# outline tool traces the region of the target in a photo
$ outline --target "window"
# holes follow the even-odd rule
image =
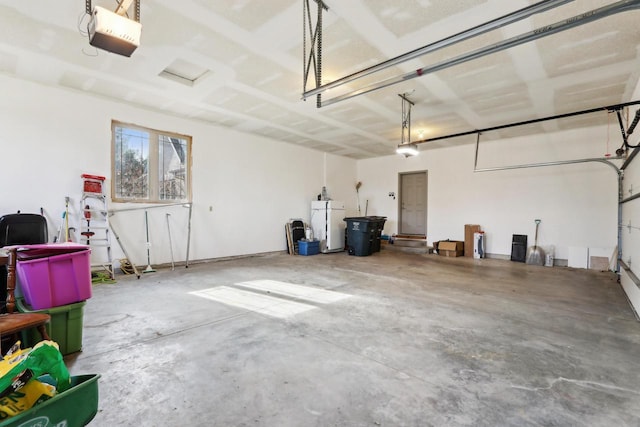
[[[134,125],[120,123],[113,121],[112,126],[113,159],[112,166],[112,200],[122,202],[144,202],[159,203],[188,201],[190,197],[190,169],[191,137],[146,128]]]

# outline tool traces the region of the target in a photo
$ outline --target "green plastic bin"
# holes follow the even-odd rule
[[[71,388],[36,406],[20,414],[0,422],[0,427],[39,427],[43,426],[52,427],[60,426],[71,427],[82,427],[87,425],[96,415],[98,408],[98,381],[100,374],[71,376]],[[55,385],[55,381],[48,375],[40,377],[41,381]]]
[[[32,310],[21,297],[16,300],[16,306],[19,312],[26,313],[45,313],[51,316],[50,322],[46,324],[46,329],[51,339],[57,343],[60,351],[64,356],[82,350],[83,322],[83,309],[86,302],[84,301],[72,304],[40,310]],[[41,337],[38,331],[34,328],[22,331],[22,338],[23,348],[32,347],[40,341]]]

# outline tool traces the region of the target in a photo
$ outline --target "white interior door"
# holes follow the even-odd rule
[[[427,171],[400,174],[400,183],[399,198],[400,209],[399,234],[405,234],[426,235],[427,205]]]

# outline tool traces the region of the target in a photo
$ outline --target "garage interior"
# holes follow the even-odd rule
[[[210,2],[199,0],[20,2],[1,0],[0,4],[0,119],[5,160],[1,173],[5,184],[0,214],[41,213],[47,221],[49,242],[97,240],[99,217],[87,217],[86,176],[100,176],[110,251],[91,245],[93,260],[116,279],[93,284],[83,312],[82,351],[64,356],[71,374],[100,374],[98,411],[91,426],[219,425],[307,426],[640,425],[639,346],[640,184],[636,126],[640,115],[640,33],[637,22],[640,0],[480,1],[283,0]],[[295,220],[312,225],[315,202],[335,201],[342,218],[386,218],[377,238],[381,250],[354,256],[340,233],[336,250],[327,250],[327,236],[311,228],[322,252],[312,256],[290,255],[298,247],[284,229]],[[113,12],[130,24],[140,19],[140,43],[128,56],[97,48],[89,28],[95,6]],[[163,139],[181,166],[171,182],[153,165],[166,154],[143,154],[144,189],[124,171],[126,146],[139,154],[153,145],[144,133]],[[528,237],[524,248],[544,250],[544,265],[513,261],[515,235]],[[464,229],[475,224],[482,230],[482,254],[475,254]],[[464,253],[447,253],[431,249],[442,241],[466,241]],[[416,148],[417,155],[397,155],[397,148]],[[336,224],[348,237],[353,220]]]

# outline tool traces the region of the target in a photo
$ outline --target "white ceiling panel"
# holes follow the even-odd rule
[[[218,1],[194,0],[143,0],[141,46],[128,58],[97,50],[88,44],[83,2],[22,1],[0,0],[0,72],[14,77],[86,93],[257,134],[281,141],[358,159],[390,154],[399,142],[401,123],[401,93],[412,99],[412,141],[631,101],[640,76],[640,12],[631,10],[479,58],[317,109],[315,96],[303,102],[303,0],[240,0]],[[325,0],[330,10],[323,15],[322,78],[324,84],[532,4],[535,0],[403,0],[391,2],[380,0]],[[456,57],[617,2],[613,0],[573,0],[568,4],[407,62],[400,63],[321,95],[324,102],[384,80],[412,73],[419,68],[447,62]],[[551,129],[571,129],[606,123],[607,118],[575,117],[548,124],[492,132],[492,138],[531,134]],[[473,142],[474,138],[459,138],[423,144],[427,149]],[[166,78],[166,71],[185,76],[187,82]],[[113,1],[101,0],[92,3],[115,10]],[[313,75],[307,89],[314,87]]]
[[[398,37],[402,37],[412,33],[437,22],[462,14],[474,8],[483,6],[488,1],[470,0],[454,0],[448,1],[426,0],[398,0],[391,2],[384,0],[368,0],[367,4],[383,25],[387,29]]]

